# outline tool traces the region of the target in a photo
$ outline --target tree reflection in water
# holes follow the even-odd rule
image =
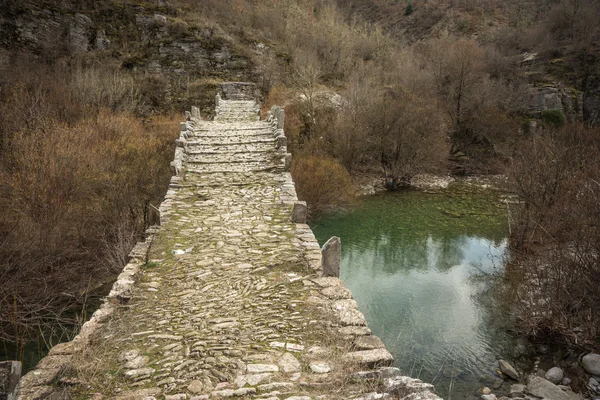
[[[490,308],[483,307],[477,300],[486,289],[486,280],[471,279],[474,275],[501,269],[507,235],[506,216],[497,198],[490,192],[469,190],[443,191],[437,194],[410,191],[364,198],[353,211],[317,221],[313,227],[319,241],[323,243],[331,236],[339,236],[342,241],[342,278],[355,297],[373,332],[380,337],[396,358],[396,363],[404,372],[428,381],[435,381],[437,391],[447,398],[450,381],[454,387],[454,398],[468,398],[468,394],[479,387],[479,376],[491,373],[497,358],[511,340],[504,330],[496,324],[487,324],[494,317],[489,315]]]

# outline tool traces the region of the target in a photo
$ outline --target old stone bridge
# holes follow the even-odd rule
[[[109,295],[73,341],[55,346],[39,365],[20,380],[19,399],[140,399],[195,400],[219,398],[308,400],[313,399],[439,399],[431,392],[432,386],[400,374],[400,370],[390,367],[393,357],[368,327],[352,296],[339,279],[339,243],[334,239],[322,250],[305,220],[306,208],[297,198],[289,167],[291,162],[283,129],[284,111],[275,106],[264,120],[259,120],[259,107],[253,96],[253,84],[226,83],[218,96],[214,121],[202,121],[195,107],[182,125],[173,163],[175,174],[159,211],[160,225],[148,229],[145,242],[138,243]]]

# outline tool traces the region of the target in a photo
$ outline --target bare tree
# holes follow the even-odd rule
[[[291,84],[303,95],[304,115],[306,123],[307,135],[309,138],[314,136],[316,121],[316,95],[321,75],[321,68],[315,60],[306,59],[303,61],[299,61],[295,66],[291,78]]]

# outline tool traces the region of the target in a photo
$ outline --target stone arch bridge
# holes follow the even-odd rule
[[[339,279],[339,240],[333,239],[322,250],[306,222],[306,204],[298,201],[289,168],[292,156],[287,153],[283,110],[275,106],[261,121],[253,83],[225,83],[216,98],[216,115],[213,121],[202,121],[197,108],[186,114],[172,165],[175,172],[156,221],[161,223],[148,229],[145,242],[138,243],[130,254],[130,259],[107,298],[73,341],[55,346],[36,368],[21,378],[18,399],[194,400],[227,398],[242,399],[437,399],[430,385],[402,375],[392,366],[393,358],[380,340],[373,336],[350,293]]]

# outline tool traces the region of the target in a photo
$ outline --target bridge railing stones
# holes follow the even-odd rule
[[[340,238],[334,236],[329,239],[323,246],[321,250],[322,252],[322,270],[323,276],[340,277],[341,253],[341,242]]]

